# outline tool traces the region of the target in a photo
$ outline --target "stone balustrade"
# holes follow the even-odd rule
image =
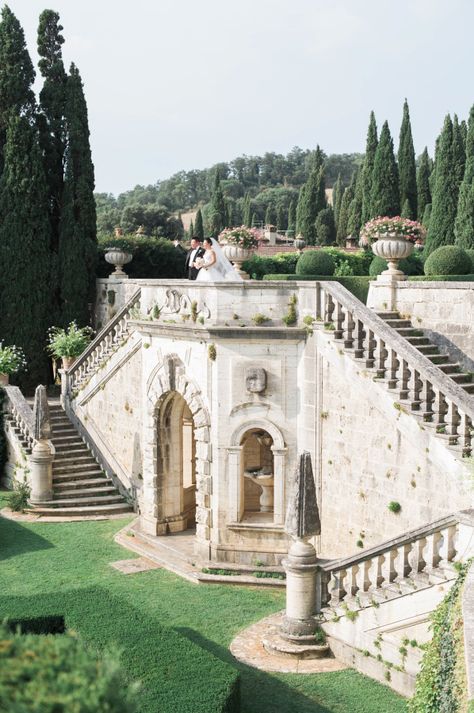
[[[432,576],[443,579],[453,571],[453,562],[464,561],[474,553],[474,510],[467,510],[444,518],[435,522],[404,534],[354,556],[325,563],[320,568],[320,592],[318,598],[322,605],[338,606],[344,602],[357,597],[359,601],[365,597],[370,599],[377,590],[396,588],[407,582],[424,579],[428,582]]]
[[[376,378],[385,382],[388,388],[401,403],[400,408],[420,416],[427,425],[432,425],[438,434],[446,440],[448,446],[458,447],[463,456],[469,456],[472,451],[472,443],[474,416],[474,398],[431,361],[388,325],[375,313],[350,294],[345,288],[334,282],[316,282],[316,319],[324,325],[350,354],[368,369],[375,371]]]
[[[5,386],[4,389],[6,396],[4,403],[4,412],[13,428],[17,430],[20,440],[28,453],[31,453],[35,444],[35,424],[33,412],[30,406],[24,397],[20,389],[15,386]]]
[[[139,288],[130,299],[107,325],[101,330],[83,353],[68,370],[64,369],[62,391],[70,394],[82,386],[114,351],[123,344],[129,333],[128,322],[139,308],[141,292]]]

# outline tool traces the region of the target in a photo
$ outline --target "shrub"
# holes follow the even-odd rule
[[[76,713],[88,713],[93,710],[106,710],[112,713],[134,713],[137,709],[132,699],[138,686],[123,687],[123,673],[118,662],[118,654],[106,653],[101,660],[94,659],[77,636],[71,633],[62,636],[12,633],[6,625],[0,625],[0,638],[2,642],[0,649],[0,708],[11,713],[21,713],[28,710],[37,710],[43,713],[54,713],[59,710],[72,710]]]
[[[122,238],[113,238],[101,235],[98,242],[99,252],[99,259],[97,269],[97,277],[108,277],[113,267],[104,260],[103,251],[108,247],[120,247],[119,243],[129,245],[129,251],[133,253],[133,261],[126,266],[126,272],[131,278],[170,279],[174,278],[178,279],[184,277],[184,267],[185,257],[181,250],[177,250],[171,241],[166,239],[159,239],[135,235],[129,235]]]
[[[48,350],[55,358],[70,357],[76,357],[82,354],[90,342],[93,333],[90,327],[79,328],[74,320],[65,329],[57,327],[53,327],[49,330],[48,339]]]
[[[28,501],[31,493],[31,489],[26,480],[22,481],[14,480],[13,483],[14,489],[10,494],[8,499],[10,508],[15,512],[21,512],[28,507]]]
[[[326,247],[322,250],[332,256],[336,265],[336,270],[344,262],[348,263],[353,275],[357,276],[368,275],[369,273],[369,267],[373,257],[371,250],[360,250],[356,252],[348,252],[338,248]]]
[[[398,514],[401,510],[402,509],[400,503],[396,501],[391,501],[387,506],[389,511],[395,514]]]
[[[423,264],[418,252],[411,254],[408,258],[400,260],[399,267],[407,276],[418,275],[423,275]],[[369,275],[373,277],[377,276],[387,269],[387,263],[384,259],[377,256],[374,256],[370,264],[369,271]]]
[[[474,273],[474,249],[470,248],[468,249],[465,250],[465,251],[469,258],[471,263],[470,270],[471,273]]]
[[[310,250],[303,253],[298,260],[296,267],[296,275],[318,275],[331,276],[334,274],[335,264],[333,257],[323,250]]]
[[[426,276],[447,275],[461,275],[471,273],[471,261],[469,256],[465,251],[458,247],[453,245],[446,245],[438,248],[431,253],[427,259],[424,266],[424,271]]]
[[[347,260],[342,260],[335,268],[334,276],[353,276],[353,269]]]

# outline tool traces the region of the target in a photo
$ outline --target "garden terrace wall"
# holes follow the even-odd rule
[[[28,620],[44,619],[46,626],[51,617],[63,616],[67,628],[77,630],[87,645],[100,652],[112,646],[122,649],[121,663],[130,679],[141,681],[142,686],[138,695],[140,713],[238,713],[240,709],[239,675],[233,668],[173,629],[169,629],[139,611],[120,598],[111,596],[107,591],[98,587],[64,592],[54,592],[33,597],[0,597],[0,619],[7,618],[23,622],[28,631]]]
[[[364,304],[366,303],[369,290],[370,281],[375,279],[369,276],[328,276],[306,275],[284,274],[268,274],[263,277],[263,281],[305,281],[316,282],[329,280],[339,282]]]

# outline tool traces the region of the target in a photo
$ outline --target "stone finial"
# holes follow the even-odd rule
[[[46,390],[46,386],[40,385],[36,388],[35,395],[33,412],[34,422],[34,436],[36,440],[49,440],[51,437],[51,425],[49,408]]]
[[[311,461],[311,454],[305,450],[299,457],[297,466],[295,472],[295,477],[292,491],[290,497],[286,516],[285,527],[287,534],[294,538],[303,539],[320,534],[321,528]]]

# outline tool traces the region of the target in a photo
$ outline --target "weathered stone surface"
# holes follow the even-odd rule
[[[46,387],[42,385],[38,385],[35,392],[33,415],[35,425],[34,436],[36,440],[49,440],[51,437],[51,425],[49,408]]]
[[[306,450],[299,457],[295,473],[293,486],[289,501],[285,525],[285,530],[291,537],[298,538],[307,538],[321,533],[321,526],[318,507],[310,453]]]
[[[261,393],[265,391],[267,382],[265,369],[261,368],[251,367],[246,370],[246,375],[245,379],[247,391],[251,393]]]

